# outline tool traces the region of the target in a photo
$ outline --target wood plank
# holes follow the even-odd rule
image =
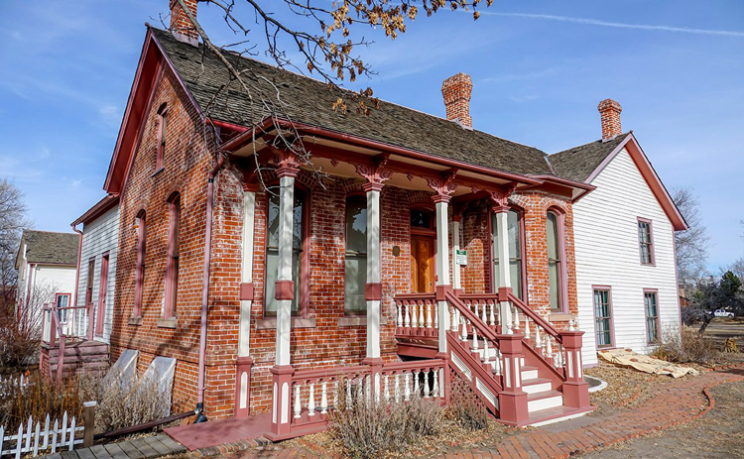
[[[43,457],[43,458],[48,459],[62,459],[62,457],[60,453],[54,453],[44,456]]]
[[[166,446],[170,448],[173,453],[179,452],[183,452],[187,449],[183,445],[177,442],[170,437],[166,434],[161,434],[157,436],[158,440]]]
[[[170,449],[161,442],[155,437],[151,436],[152,437],[144,437],[145,442],[161,454],[166,455],[170,453]]]
[[[67,451],[62,451],[61,454],[62,459],[79,459],[77,452],[73,450],[74,451],[69,451],[65,450]]]
[[[145,459],[146,456],[141,452],[129,441],[126,441],[118,443],[121,448],[127,455],[131,459]]]
[[[144,441],[144,438],[138,438],[131,441],[132,446],[136,447],[142,454],[144,454],[146,458],[151,458],[160,456],[160,453],[157,451]]]
[[[104,447],[109,454],[110,454],[112,458],[117,459],[129,459],[125,452],[121,449],[119,445],[115,443],[104,445]]]
[[[77,453],[80,459],[97,459],[96,455],[89,449],[91,448],[81,448],[83,449],[75,450]]]
[[[89,450],[93,453],[96,458],[97,459],[107,459],[111,458],[111,454],[105,449],[103,445],[95,445],[89,448]]]

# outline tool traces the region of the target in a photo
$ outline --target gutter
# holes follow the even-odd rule
[[[72,304],[77,307],[77,302],[79,291],[79,284],[80,276],[81,262],[83,239],[83,232],[77,229],[76,224],[72,224],[71,227],[73,231],[79,234],[79,246],[77,258],[77,264],[75,284],[75,290],[73,293],[73,299]],[[88,340],[92,340],[92,324],[92,309],[89,313],[89,323],[87,337],[88,335]]]
[[[206,220],[205,241],[202,294],[201,321],[198,374],[197,405],[195,411],[198,414],[196,422],[207,422],[207,417],[203,414],[204,402],[205,380],[206,350],[209,289],[211,257],[211,248],[213,217],[214,187],[214,180],[224,163],[224,155],[218,154],[217,162],[208,175]]]

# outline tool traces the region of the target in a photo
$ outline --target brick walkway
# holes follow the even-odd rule
[[[528,459],[566,458],[579,452],[586,452],[679,424],[688,422],[707,413],[715,404],[708,391],[710,387],[729,381],[744,380],[744,371],[739,369],[727,372],[712,372],[696,378],[670,383],[658,387],[654,395],[639,408],[604,418],[597,422],[597,418],[588,417],[566,422],[578,427],[561,429],[558,424],[524,431],[513,435],[497,446],[482,449],[463,451],[453,451],[442,457],[449,459],[489,458]],[[246,459],[276,457],[281,458],[299,457],[312,458],[331,457],[332,455],[304,449],[290,449],[278,444],[259,449],[234,453],[223,456],[235,459]]]

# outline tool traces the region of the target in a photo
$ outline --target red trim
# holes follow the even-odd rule
[[[293,280],[277,280],[275,283],[275,299],[280,301],[283,300],[294,300],[294,290],[295,284]]]
[[[245,418],[250,416],[250,398],[251,376],[251,372],[253,364],[253,359],[249,356],[245,357],[238,357],[236,364],[236,383],[234,417],[239,418]],[[241,379],[244,372],[247,377],[246,385],[247,389],[246,394],[246,401],[245,408],[241,409],[240,406],[240,401]]]
[[[644,322],[644,327],[646,330],[646,343],[650,345],[660,344],[661,340],[661,332],[660,309],[659,294],[658,289],[648,288],[643,288]],[[645,303],[645,295],[648,293],[652,293],[655,295],[656,305],[657,340],[652,342],[648,340],[648,316]]]
[[[632,131],[626,137],[613,151],[592,173],[585,181],[588,183],[592,182],[613,159],[625,148],[638,168],[652,192],[670,220],[675,230],[679,231],[687,229],[689,227],[660,179],[658,175],[640,146]]]
[[[96,319],[96,325],[95,334],[98,336],[103,336],[104,320],[106,307],[108,284],[109,264],[110,254],[107,250],[102,256],[99,283],[99,292],[98,307]]]
[[[255,297],[255,288],[253,282],[249,283],[240,283],[239,288],[239,295],[241,301],[253,301]]]
[[[649,252],[650,262],[646,264],[643,260],[643,255],[640,238],[640,232],[638,235],[639,257],[642,266],[655,266],[655,246],[653,232],[653,222],[652,220],[640,217],[637,217],[637,222],[636,231],[638,231],[638,223],[643,222],[648,223],[649,227]]]
[[[559,297],[560,305],[559,312],[565,313],[569,313],[568,284],[568,278],[565,241],[565,211],[558,207],[553,206],[548,209],[548,213],[553,213],[557,216],[558,234],[556,240],[558,245],[557,249],[559,257],[558,269],[560,288]],[[547,216],[546,218],[546,227],[547,225]]]
[[[616,347],[613,304],[612,293],[612,287],[608,285],[592,285],[592,315],[594,324],[595,336],[595,345],[597,350],[612,349]],[[611,343],[608,345],[600,346],[597,341],[597,323],[595,297],[595,291],[600,290],[608,291],[608,304],[610,316],[610,339]]]
[[[365,301],[378,301],[382,300],[382,283],[365,283]]]
[[[77,232],[74,227],[81,223],[86,225],[95,220],[104,214],[119,203],[119,196],[107,195],[94,205],[71,224],[74,230]]]

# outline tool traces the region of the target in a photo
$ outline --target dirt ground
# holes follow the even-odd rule
[[[617,445],[607,449],[580,456],[584,458],[618,459],[635,458],[658,458],[662,459],[681,458],[702,458],[706,459],[721,458],[744,458],[744,381],[727,383],[712,388],[711,394],[715,400],[715,408],[704,416],[694,421]],[[731,370],[737,374],[744,374],[744,370]]]

